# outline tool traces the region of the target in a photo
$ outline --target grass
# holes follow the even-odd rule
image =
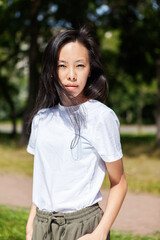
[[[26,146],[24,147],[19,147],[18,145],[18,141],[19,137],[18,134],[14,140],[9,134],[2,134],[1,132],[0,137],[0,173],[13,174],[23,175],[32,176],[33,164],[33,156],[27,153],[26,150]]]
[[[125,155],[123,159],[126,177],[129,191],[132,191],[137,193],[141,192],[145,192],[153,194],[160,195],[160,176],[159,172],[160,166],[160,159],[158,162],[158,159],[149,157],[144,154],[141,155],[137,157],[129,157]],[[109,186],[108,176],[106,174],[103,185],[104,188],[108,188]]]
[[[124,155],[123,159],[126,176],[129,190],[135,192],[146,192],[155,194],[160,195],[160,176],[159,172],[160,166],[160,149],[155,148],[155,136],[153,135],[122,135],[121,138],[122,146]],[[104,188],[109,187],[108,177],[106,175],[103,185]]]
[[[151,193],[160,194],[160,176],[159,172],[160,166],[160,149],[156,148],[155,147],[155,136],[153,135],[142,135],[138,136],[130,135],[124,136],[122,134],[122,142],[124,154],[124,165],[126,173],[127,181],[128,181],[129,189],[130,190],[137,192],[147,192]]]
[[[28,216],[29,210],[30,209],[24,208],[17,208],[13,209],[9,208],[6,206],[0,206],[0,239],[3,240],[24,240],[25,238],[25,228]]]
[[[1,155],[0,164],[0,173],[12,173],[20,175],[25,175],[32,176],[33,162],[33,157],[26,153],[26,148],[14,148],[0,145],[0,157]]]
[[[25,229],[28,216],[29,212],[29,208],[10,208],[6,206],[0,205],[0,239],[3,240],[24,240],[25,238]],[[112,230],[111,233],[111,239],[114,240],[159,240],[160,238],[160,234],[158,233],[157,233],[152,236],[143,236],[133,235],[130,233],[122,233],[119,231]]]
[[[111,230],[111,240],[160,240],[160,236],[159,232],[156,233],[152,236],[147,236],[133,235],[130,233],[123,233],[119,231]]]
[[[159,172],[160,166],[160,149],[156,149],[154,146],[155,140],[155,135],[122,135],[121,138],[124,156],[123,158],[124,162],[124,166],[129,190],[135,192],[146,192],[154,194],[160,195],[160,176]],[[8,134],[0,134],[0,173],[13,174],[32,176],[33,162],[33,156],[26,152],[26,147],[19,147],[17,143],[18,143],[18,137],[17,135],[16,140],[11,138]],[[108,177],[106,175],[103,185],[104,188],[109,187]]]
[[[1,118],[0,123],[1,124],[12,125],[12,124],[11,120],[2,120]],[[22,125],[22,119],[20,118],[16,120],[16,124],[18,125]]]

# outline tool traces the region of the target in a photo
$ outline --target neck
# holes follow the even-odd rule
[[[75,106],[83,103],[89,100],[87,97],[80,98],[76,97],[74,97],[71,99],[70,99],[66,97],[63,101],[60,102],[61,105],[66,106]]]

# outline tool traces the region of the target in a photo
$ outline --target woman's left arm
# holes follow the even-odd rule
[[[91,234],[87,234],[82,237],[81,237],[77,240],[106,240],[107,236],[112,225],[120,209],[126,194],[127,190],[127,184],[124,172],[122,159],[121,159],[114,162],[108,163],[106,163],[107,170],[110,182],[110,189],[106,206],[103,217],[102,218],[99,224],[95,230]]]

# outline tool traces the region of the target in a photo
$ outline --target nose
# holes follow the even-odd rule
[[[73,67],[69,68],[68,71],[67,80],[74,81],[76,81],[76,77],[77,79],[76,74],[76,73]]]

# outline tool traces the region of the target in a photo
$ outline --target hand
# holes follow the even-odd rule
[[[94,237],[93,239],[92,234],[87,234],[77,239],[78,240],[94,240]]]
[[[106,236],[105,236],[101,234],[99,234],[95,232],[94,232],[90,234],[87,234],[77,239],[78,240],[106,240]]]

